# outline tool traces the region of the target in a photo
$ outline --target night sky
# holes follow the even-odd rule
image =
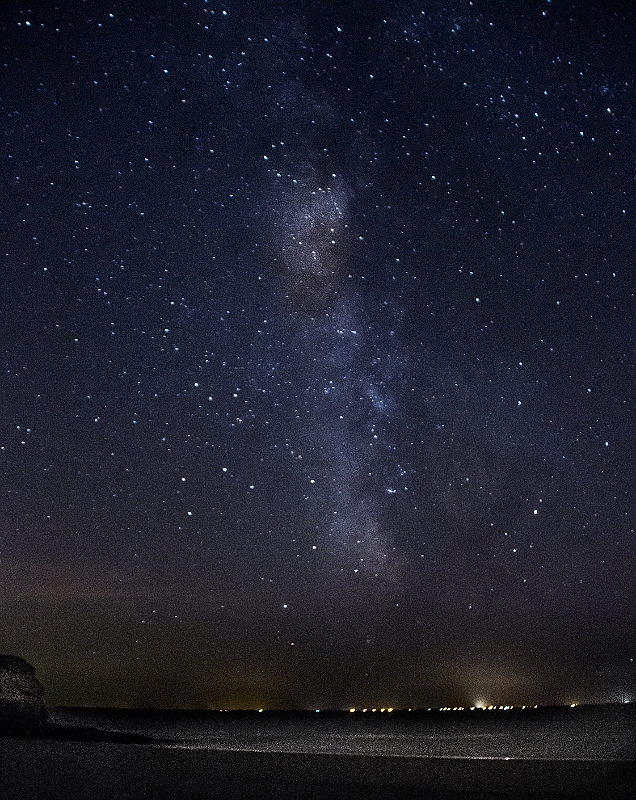
[[[36,3],[15,0],[0,9],[0,254],[0,651],[23,656],[35,665],[51,705],[229,708],[295,708],[616,701],[636,694],[635,313],[636,12],[632,3],[486,1],[254,2],[250,0]]]

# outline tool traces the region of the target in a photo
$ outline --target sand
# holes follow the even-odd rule
[[[623,706],[548,709],[536,711],[395,714],[390,716],[354,715],[339,713],[162,712],[85,709],[50,709],[49,724],[21,737],[7,729],[0,729],[0,800],[32,800],[48,798],[114,800],[239,798],[369,800],[429,798],[555,798],[624,800],[636,798],[636,706]]]
[[[418,758],[394,756],[318,755],[291,753],[260,753],[174,747],[165,745],[4,737],[0,741],[0,797],[13,800],[43,798],[91,798],[144,800],[148,798],[229,798],[339,798],[406,798],[468,798],[523,797],[636,798],[636,770],[634,761],[562,761],[515,759]]]

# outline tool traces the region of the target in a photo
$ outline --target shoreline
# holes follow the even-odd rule
[[[636,760],[556,760],[441,757],[261,752],[221,749],[187,748],[174,743],[134,743],[6,737],[0,739],[1,797],[31,800],[59,795],[68,798],[130,798],[135,800],[163,796],[178,798],[235,798],[244,797],[275,798],[380,797],[389,789],[400,789],[400,796],[409,797],[474,797],[589,797],[626,798],[636,796]]]

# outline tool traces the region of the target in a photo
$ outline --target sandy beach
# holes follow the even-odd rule
[[[343,798],[408,797],[593,797],[632,798],[636,789],[636,768],[634,762],[559,761],[382,757],[263,753],[177,749],[153,745],[10,739],[0,741],[1,777],[0,797],[4,799],[64,797],[69,798],[176,798],[316,798],[339,797]]]
[[[566,710],[543,716],[530,727],[512,718],[439,716],[414,720],[348,721],[346,716],[325,717],[313,725],[311,716],[257,715],[215,717],[202,736],[180,741],[161,741],[141,736],[139,715],[118,711],[122,732],[58,725],[35,737],[0,737],[0,798],[117,798],[303,798],[490,798],[513,797],[593,798],[628,799],[636,795],[636,769],[631,722],[633,715],[591,710],[569,715]],[[503,727],[503,739],[513,742],[507,755],[493,755],[494,730]],[[534,744],[540,740],[548,743],[541,752]],[[146,726],[156,738],[159,726]]]

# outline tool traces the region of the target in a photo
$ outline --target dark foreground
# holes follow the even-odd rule
[[[173,725],[173,730],[188,731],[189,738],[169,741],[156,735],[168,729],[156,723],[144,726],[139,712],[118,712],[110,716],[110,727],[53,724],[36,734],[0,736],[0,798],[97,798],[143,800],[147,798],[267,798],[331,798],[375,800],[390,798],[595,798],[624,799],[636,797],[636,737],[634,709],[570,713],[565,709],[533,718],[485,714],[482,718],[454,715],[364,720],[325,715],[318,721],[308,715],[202,716],[196,725]]]
[[[164,749],[160,746],[88,742],[74,742],[5,739],[0,746],[2,762],[1,798],[97,798],[141,800],[147,798],[281,798],[366,798],[493,798],[497,797],[632,798],[636,796],[634,762],[552,762],[529,760],[495,760],[317,755]]]

